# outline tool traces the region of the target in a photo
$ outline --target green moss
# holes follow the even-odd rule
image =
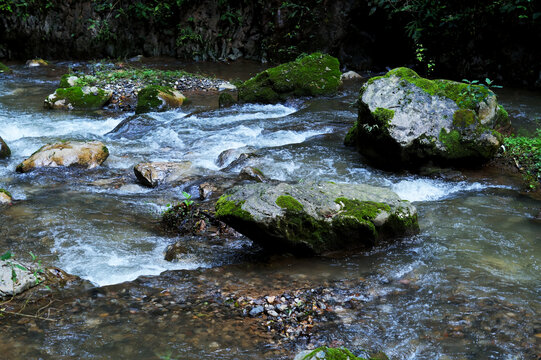
[[[499,105],[498,108],[496,116],[495,126],[500,128],[504,128],[509,126],[510,124],[509,115],[502,105]]]
[[[138,114],[152,111],[165,110],[165,108],[161,109],[163,102],[158,96],[160,92],[168,94],[173,96],[173,89],[168,87],[156,85],[150,85],[139,91],[137,99],[137,103],[135,113]]]
[[[105,145],[104,147],[103,145],[102,150],[107,156],[109,155],[109,151],[107,147]]]
[[[222,195],[216,204],[216,216],[219,218],[236,218],[236,219],[249,221],[254,220],[252,216],[249,212],[242,209],[242,205],[246,202],[244,201],[235,201],[229,200],[230,195]]]
[[[331,56],[324,54],[318,52],[298,59],[292,62],[282,64],[276,67],[265,70],[242,84],[239,88],[239,99],[245,102],[251,102],[274,103],[289,97],[302,96],[314,96],[328,94],[335,92],[341,83],[340,76],[339,63],[337,59]]]
[[[314,350],[305,356],[302,360],[317,360],[321,359],[328,360],[388,360],[388,358],[385,354],[381,352],[367,359],[355,356],[351,351],[346,348],[331,348],[326,346],[322,346]],[[322,352],[324,353],[323,358],[317,355]]]
[[[71,86],[68,81],[68,78],[74,75],[71,74],[69,73],[62,75],[62,76],[60,80],[59,88],[67,88],[71,87]]]
[[[235,104],[237,102],[236,101],[233,96],[229,93],[228,92],[224,92],[220,94],[218,102],[219,104],[219,108],[222,108],[229,107]]]
[[[447,150],[447,157],[451,159],[456,159],[469,156],[472,153],[461,143],[462,135],[456,130],[452,130],[448,133],[443,127],[440,132],[439,139]]]
[[[477,118],[475,112],[469,109],[458,109],[453,115],[453,124],[455,127],[462,128],[466,128],[476,124],[477,122]]]
[[[304,207],[301,203],[291,196],[289,195],[282,195],[277,198],[276,203],[278,206],[287,210],[290,211],[298,212],[303,211]]]
[[[355,219],[355,222],[349,225],[353,225],[357,222],[367,227],[376,239],[378,234],[372,221],[374,220],[381,211],[385,211],[390,212],[391,210],[390,206],[385,204],[369,201],[364,201],[354,200],[342,197],[335,199],[335,203],[339,204],[341,207],[339,214],[333,220],[333,222],[341,222],[340,226],[348,225],[343,222],[351,218]],[[351,226],[346,226],[344,227],[348,228]]]
[[[388,127],[393,117],[394,117],[395,111],[393,110],[378,107],[374,110],[373,115],[375,119],[378,124],[384,127]]]
[[[4,64],[0,62],[0,73],[12,73],[12,71],[9,67]]]
[[[533,137],[515,136],[509,137],[504,140],[505,147],[506,149],[505,156],[516,161],[520,164],[521,172],[528,187],[532,189],[538,189],[541,185],[541,129],[538,129]]]
[[[107,92],[102,89],[98,89],[97,96],[92,93],[85,94],[81,86],[73,86],[75,87],[61,88],[57,89],[55,93],[56,97],[55,101],[59,100],[64,99],[69,103],[76,109],[95,109],[100,108],[107,103],[110,97]]]
[[[454,101],[460,108],[476,110],[478,104],[489,96],[494,94],[486,86],[474,85],[447,80],[431,80],[421,77],[414,71],[408,68],[400,67],[392,70],[382,76],[372,78],[363,86],[363,90],[369,85],[380,79],[395,76],[400,78],[420,88],[427,93],[434,96],[439,96],[446,97]]]
[[[12,198],[12,196],[10,192],[2,188],[0,188],[0,193],[4,193],[5,194],[11,198]]]

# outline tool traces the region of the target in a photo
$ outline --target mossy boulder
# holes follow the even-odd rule
[[[509,118],[502,106],[498,105],[496,96],[488,87],[463,83],[447,80],[431,80],[420,77],[413,70],[406,68],[398,68],[390,71],[384,76],[372,78],[361,88],[358,104],[359,108],[358,120],[346,135],[345,144],[356,146],[375,166],[384,168],[411,167],[422,166],[429,162],[466,165],[486,162],[496,154],[502,142],[502,137],[496,130],[509,125]]]
[[[38,150],[16,167],[16,172],[25,173],[31,171],[36,168],[45,167],[68,167],[75,166],[90,169],[99,166],[106,160],[109,155],[109,151],[103,143],[98,141],[86,142],[71,141],[45,145]]]
[[[135,113],[138,114],[155,111],[165,111],[169,109],[180,107],[186,100],[186,97],[181,93],[175,89],[163,86],[152,85],[146,87],[139,92],[137,98],[137,103]]]
[[[323,346],[314,350],[310,350],[304,351],[296,355],[294,360],[389,360],[387,356],[383,353],[379,353],[375,355],[369,357],[368,359],[360,357],[355,356],[351,351],[346,348],[334,348]]]
[[[72,87],[59,88],[52,94],[47,97],[44,102],[44,107],[52,109],[79,110],[92,110],[99,109],[106,105],[111,99],[112,95],[112,91],[106,91],[95,86],[89,87],[91,86],[70,86]]]
[[[328,251],[371,246],[383,238],[402,236],[415,233],[419,230],[416,209],[409,202],[401,200],[395,193],[388,189],[359,184],[338,184],[327,182],[320,183],[278,184],[261,183],[249,184],[235,187],[220,198],[216,205],[216,215],[219,220],[223,221],[262,246],[274,252],[284,252],[288,251],[301,255],[319,254]]]
[[[12,200],[12,195],[7,190],[0,188],[0,205],[11,204]]]
[[[266,70],[256,75],[239,86],[239,100],[243,102],[264,103],[275,103],[291,97],[310,96],[315,96],[335,93],[341,83],[341,73],[339,67],[339,61],[335,58],[329,55],[320,53],[313,53],[313,54],[298,58],[297,60],[283,64]]]
[[[225,108],[233,106],[237,102],[233,96],[233,95],[227,92],[222,92],[219,96],[219,101],[218,99],[219,104],[219,108]]]
[[[0,159],[3,159],[8,157],[11,155],[11,151],[10,149],[3,139],[0,136]]]
[[[59,88],[69,88],[78,85],[77,83],[79,79],[79,77],[75,75],[69,73],[63,75],[60,80]]]
[[[0,74],[2,73],[7,74],[12,73],[12,71],[9,67],[4,64],[0,62]]]

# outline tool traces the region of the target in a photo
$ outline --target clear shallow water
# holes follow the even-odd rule
[[[0,186],[8,189],[18,201],[12,207],[0,209],[0,249],[8,249],[24,258],[27,251],[32,251],[45,261],[102,286],[132,280],[141,275],[156,275],[165,270],[207,268],[238,262],[250,245],[241,241],[220,246],[203,246],[177,263],[163,261],[163,250],[176,239],[163,234],[158,227],[159,214],[172,199],[181,199],[181,188],[146,189],[136,183],[131,167],[141,161],[190,160],[202,175],[220,174],[217,157],[224,150],[248,147],[258,155],[249,159],[249,164],[258,167],[269,177],[286,181],[320,180],[371,184],[389,187],[405,199],[415,202],[420,214],[421,234],[394,244],[383,245],[368,253],[355,254],[332,259],[286,260],[287,264],[270,264],[251,272],[240,272],[237,276],[248,284],[283,276],[303,280],[309,286],[316,286],[322,281],[359,281],[367,284],[362,308],[339,309],[339,321],[331,322],[323,331],[355,348],[380,348],[397,359],[460,358],[527,359],[526,350],[539,345],[534,335],[539,332],[540,297],[541,225],[533,219],[541,209],[541,202],[523,196],[512,186],[492,183],[490,179],[450,181],[406,174],[393,174],[373,169],[364,164],[358,153],[342,144],[344,135],[356,118],[355,110],[351,107],[357,88],[351,87],[334,97],[267,106],[246,105],[218,111],[213,105],[133,117],[127,114],[49,112],[41,109],[42,100],[55,88],[55,82],[42,74],[26,77],[4,78],[0,84],[0,134],[11,147],[13,154],[9,160],[0,161]],[[97,140],[107,143],[111,156],[102,168],[87,171],[54,169],[22,175],[13,173],[15,166],[45,143],[61,140]],[[61,341],[64,356],[105,358],[126,353],[126,347],[101,348],[80,342],[89,336],[109,337],[120,325],[98,329],[89,325],[87,319],[70,330],[60,327],[50,336],[38,341],[50,342],[49,353],[58,352]],[[261,348],[232,340],[224,345],[238,351],[207,350],[213,339],[199,344],[190,343],[189,336],[178,346],[173,345],[175,337],[164,330],[157,335],[169,340],[162,350],[175,349],[186,358],[256,358]],[[526,105],[516,105],[515,97],[503,93],[502,104],[520,109],[523,123],[528,125],[541,111],[539,94],[526,93]],[[143,326],[125,341],[134,349],[154,331],[152,323]],[[184,335],[192,325],[177,323],[169,331]],[[525,319],[522,325],[513,327],[513,316]],[[202,323],[195,328],[207,332],[210,325]],[[159,339],[153,339],[148,346],[164,345]],[[77,332],[70,341],[67,332]]]

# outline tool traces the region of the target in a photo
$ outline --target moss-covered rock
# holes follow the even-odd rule
[[[79,85],[78,84],[79,77],[75,75],[69,73],[62,75],[62,76],[60,80],[59,88],[69,88],[75,86]]]
[[[1,137],[0,138],[0,159],[3,159],[8,157],[11,155],[11,151],[9,147]]]
[[[79,142],[73,141],[46,145],[42,147],[21,163],[16,168],[16,172],[25,173],[31,171],[36,168],[45,167],[64,167],[77,166],[89,169],[99,166],[106,160],[109,155],[109,151],[103,143],[98,141],[86,142]]]
[[[44,107],[52,109],[79,110],[91,110],[100,109],[109,102],[112,96],[112,91],[107,91],[94,86],[91,87],[87,86],[82,87],[78,86],[71,86],[73,87],[60,88],[46,98],[44,102]]]
[[[11,204],[12,200],[12,196],[11,193],[4,189],[0,188],[0,205],[2,205]]]
[[[401,201],[397,195],[388,189],[356,184],[338,184],[326,183],[278,184],[249,184],[236,187],[220,198],[216,206],[216,216],[221,220],[269,250],[277,252],[291,251],[303,255],[318,254],[326,251],[371,246],[382,238],[401,236],[418,232],[417,211],[409,202]]]
[[[0,74],[2,73],[7,74],[12,73],[12,70],[7,66],[1,62],[0,63]]]
[[[504,108],[498,105],[495,94],[487,87],[446,80],[431,80],[420,77],[413,70],[406,68],[398,68],[389,71],[386,75],[372,78],[360,88],[358,120],[346,136],[345,141],[346,145],[356,145],[361,153],[371,160],[375,166],[387,168],[420,166],[430,161],[442,164],[477,164],[488,160],[495,155],[501,144],[501,136],[493,130],[510,125]]]
[[[341,83],[341,74],[338,60],[332,56],[320,53],[316,53],[299,58],[292,62],[286,63],[273,68],[268,69],[256,75],[239,86],[239,100],[245,102],[268,103],[275,103],[291,97],[324,95],[334,93],[338,88]]]
[[[360,357],[355,356],[351,351],[346,348],[334,348],[323,346],[316,349],[309,351],[304,351],[300,353],[296,356],[294,360],[389,360],[387,356],[383,353],[379,353],[375,355],[369,357],[368,359]]]
[[[233,96],[233,95],[227,92],[222,92],[219,97],[219,101],[218,99],[219,104],[219,108],[224,108],[229,107],[233,105],[237,102]]]
[[[165,111],[169,109],[179,107],[186,101],[186,97],[182,93],[172,88],[156,85],[152,85],[144,88],[138,93],[136,109],[135,110],[136,114],[139,114],[154,111]]]

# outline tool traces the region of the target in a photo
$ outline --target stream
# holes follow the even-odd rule
[[[0,253],[10,250],[18,259],[29,260],[31,251],[46,265],[53,265],[91,282],[92,290],[74,290],[63,320],[53,324],[36,321],[1,324],[0,347],[9,358],[72,359],[290,359],[311,340],[281,345],[249,318],[243,323],[212,308],[214,292],[282,292],[290,288],[307,289],[328,288],[350,306],[335,306],[333,317],[321,323],[313,339],[329,344],[346,346],[355,351],[383,351],[393,359],[538,359],[541,354],[541,222],[536,217],[541,210],[541,201],[521,192],[520,180],[477,171],[451,171],[448,177],[435,177],[379,171],[365,164],[356,150],[343,146],[343,138],[357,117],[354,103],[361,83],[347,84],[336,96],[292,101],[275,105],[240,105],[218,110],[218,95],[194,95],[192,104],[177,110],[141,115],[116,128],[134,113],[49,111],[42,108],[44,98],[53,91],[69,63],[59,63],[54,69],[13,66],[15,74],[0,78],[0,135],[12,149],[12,157],[0,161],[0,187],[12,192],[14,205],[0,208]],[[256,261],[258,250],[245,238],[220,243],[186,239],[191,251],[176,262],[164,261],[165,247],[181,239],[161,231],[159,217],[169,203],[183,200],[182,190],[198,198],[196,182],[177,187],[161,186],[152,190],[137,184],[132,168],[141,161],[191,161],[199,176],[224,176],[216,161],[223,150],[244,148],[257,154],[247,163],[262,170],[267,177],[283,181],[317,180],[386,186],[415,204],[419,212],[420,234],[380,245],[369,251],[303,259],[280,255]],[[45,144],[62,140],[100,140],[108,146],[111,155],[102,167],[90,170],[45,169],[17,175],[15,166]],[[541,93],[505,88],[498,91],[499,102],[507,109],[518,132],[531,133],[541,122]],[[261,68],[257,63],[199,64],[188,68],[227,79],[248,78]],[[143,311],[150,302],[162,304],[151,311]],[[233,166],[224,175],[233,176],[241,169]],[[171,297],[166,303],[158,301],[164,292]]]

